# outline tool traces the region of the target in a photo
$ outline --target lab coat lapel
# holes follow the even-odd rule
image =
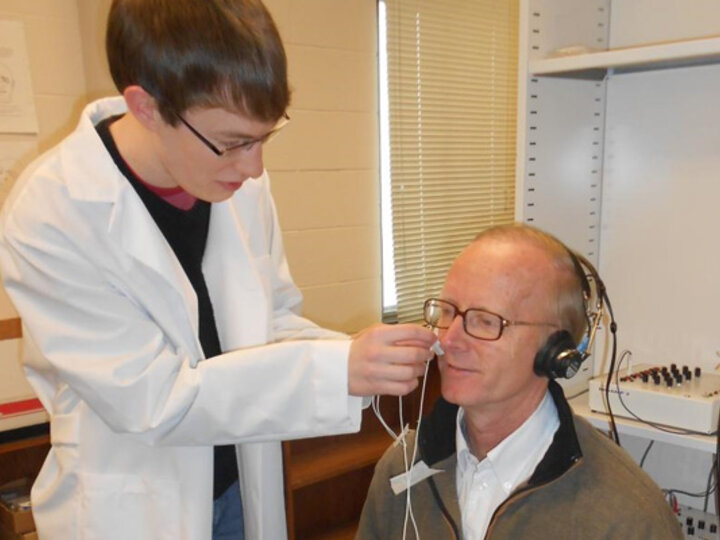
[[[258,268],[257,257],[254,257],[249,246],[248,235],[253,231],[248,231],[242,219],[242,195],[238,194],[230,200],[213,204],[211,214],[209,233],[203,264],[203,272],[211,297],[218,333],[223,350],[228,350],[267,343],[269,333],[268,322],[268,307],[269,301],[263,283],[262,268]],[[242,189],[252,188],[244,185]]]
[[[128,182],[126,186],[120,189],[110,218],[109,233],[126,253],[154,271],[181,297],[189,315],[189,321],[194,335],[198,336],[198,312],[197,297],[177,258],[142,202]]]
[[[70,196],[77,201],[85,203],[111,204],[107,227],[108,232],[120,248],[143,265],[152,269],[181,298],[194,335],[198,336],[198,316],[197,297],[178,260],[141,200],[129,182],[121,173],[107,152],[95,128],[95,124],[107,117],[126,112],[123,97],[101,99],[87,106],[75,132],[66,141],[61,149],[64,174]]]

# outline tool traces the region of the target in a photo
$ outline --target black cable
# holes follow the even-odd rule
[[[585,388],[570,396],[566,396],[566,400],[570,402],[574,399],[580,396],[589,392],[588,388]]]
[[[716,451],[713,457],[714,461],[715,481],[715,514],[720,517],[720,496],[717,491],[720,489],[720,463],[717,461],[720,460],[720,414],[718,417],[718,422],[716,432]]]
[[[711,467],[705,491],[697,492],[691,492],[684,490],[673,488],[661,490],[672,499],[676,499],[675,495],[678,494],[693,498],[704,498],[704,503],[703,511],[707,513],[707,504],[710,495],[715,494],[717,495],[717,485],[711,481],[715,478],[716,470],[716,465],[713,457],[713,464]]]
[[[620,440],[610,402],[609,395],[609,391],[612,380],[612,375],[615,368],[617,349],[617,324],[615,320],[612,307],[604,285],[601,282],[597,284],[600,288],[599,292],[604,301],[607,306],[610,319],[610,330],[612,338],[612,343],[611,360],[606,382],[605,387],[605,398],[607,411],[609,416],[611,437],[618,446],[621,446]]]
[[[669,496],[671,506],[674,506],[676,499],[675,494],[680,494],[695,498],[704,497],[703,511],[707,513],[707,508],[709,501],[709,496],[717,492],[717,480],[713,482],[716,477],[718,464],[714,455],[712,463],[708,476],[705,491],[694,493],[677,489],[663,489],[664,493]],[[651,440],[647,446],[639,462],[639,466],[643,468],[646,459],[655,441]],[[623,360],[626,355],[623,353],[618,365],[618,370],[620,369]]]
[[[640,468],[643,468],[644,464],[645,461],[648,455],[650,450],[653,446],[655,441],[651,440],[649,444],[647,446],[639,463]]]
[[[695,498],[701,498],[707,496],[705,491],[695,493],[682,490],[678,489],[665,489],[664,492],[668,494],[679,494],[684,495],[688,497]]]
[[[717,484],[713,485],[713,480],[716,474],[717,463],[713,455],[712,465],[708,477],[706,487],[706,495],[704,500],[703,509],[704,512],[707,512],[709,501],[709,496],[714,492],[717,487]]]

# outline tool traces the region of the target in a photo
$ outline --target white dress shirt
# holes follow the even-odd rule
[[[517,429],[491,450],[481,462],[470,452],[466,438],[466,425],[463,407],[458,410],[456,436],[457,468],[456,484],[462,519],[463,536],[467,540],[479,540],[484,538],[491,518],[496,509],[519,485],[530,477],[549,447],[559,424],[559,420],[556,407],[548,392],[531,416]]]

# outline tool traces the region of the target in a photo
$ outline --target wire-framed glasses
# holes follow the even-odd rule
[[[493,341],[500,339],[505,328],[509,326],[548,326],[557,327],[557,324],[541,322],[510,321],[498,314],[479,308],[470,308],[463,311],[450,302],[436,298],[432,298],[425,301],[423,311],[424,321],[433,328],[448,329],[458,315],[462,318],[464,331],[472,337],[483,340]]]
[[[269,132],[261,137],[252,139],[247,139],[239,143],[220,148],[203,135],[185,119],[182,115],[175,113],[177,117],[187,128],[190,132],[217,156],[222,157],[233,151],[250,151],[254,146],[258,144],[262,145],[268,142],[277,135],[279,131],[289,123],[290,119],[286,112],[276,126]]]

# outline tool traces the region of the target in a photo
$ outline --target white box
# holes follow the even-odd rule
[[[692,376],[688,380],[685,376],[680,384],[673,380],[672,386],[667,386],[666,380],[660,374],[660,381],[657,385],[651,375],[664,367],[642,364],[633,367],[632,373],[625,370],[620,371],[617,377],[613,376],[609,393],[610,406],[614,415],[677,428],[708,434],[717,431],[718,415],[720,408],[720,374],[702,372],[698,378],[695,374],[694,367],[690,368]],[[605,390],[607,375],[602,375],[589,380],[589,406],[594,412],[607,413]],[[642,377],[643,373],[649,374],[646,382]],[[682,372],[682,367],[678,365],[678,370]],[[665,366],[669,371],[670,366]]]

